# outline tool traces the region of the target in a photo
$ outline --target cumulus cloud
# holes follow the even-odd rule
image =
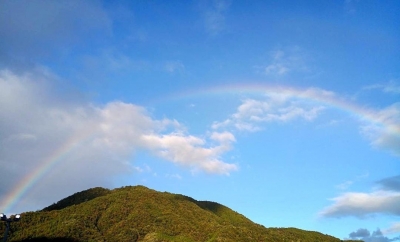
[[[252,131],[256,131],[260,130],[263,123],[274,122],[288,122],[297,119],[302,119],[310,121],[316,118],[325,107],[321,105],[317,105],[306,102],[297,96],[285,94],[273,93],[266,95],[265,99],[260,100],[252,99],[243,100],[241,105],[238,106],[236,113],[232,114],[228,119],[220,122],[214,122],[212,126],[214,130],[231,126],[232,126],[238,130]],[[315,90],[307,90],[304,92],[315,92]]]
[[[50,85],[50,81],[55,78],[48,73],[42,72],[17,75],[4,69],[0,74],[0,164],[3,170],[0,186],[2,190],[2,196],[12,190],[16,183],[46,163],[54,163],[51,173],[44,173],[43,180],[39,180],[34,189],[34,195],[37,200],[46,199],[47,203],[56,196],[67,195],[78,190],[101,185],[107,186],[114,175],[141,171],[131,163],[131,156],[138,150],[143,150],[151,152],[155,155],[191,169],[220,174],[227,174],[238,169],[236,165],[224,162],[221,158],[223,154],[231,149],[231,145],[235,140],[234,136],[227,132],[214,132],[205,137],[199,137],[188,134],[185,128],[178,121],[169,119],[153,119],[145,108],[129,103],[117,101],[99,105],[81,102],[72,102],[67,98],[61,98]]]
[[[176,163],[196,168],[199,168],[208,172],[215,173],[228,174],[232,171],[237,169],[236,165],[225,163],[219,159],[219,156],[230,149],[230,144],[231,140],[224,139],[220,139],[221,143],[220,145],[211,147],[204,147],[206,140],[190,135],[184,135],[180,133],[174,133],[162,135],[152,133],[143,135],[141,138],[146,148],[153,151],[159,156]]]
[[[370,231],[367,229],[361,228],[356,231],[350,233],[349,235],[349,239],[356,240],[361,240],[365,242],[385,242],[396,241],[400,240],[400,237],[390,238],[387,237],[383,235],[382,231],[378,228],[374,231],[371,234]]]

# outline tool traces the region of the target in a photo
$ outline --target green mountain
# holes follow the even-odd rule
[[[306,231],[294,228],[266,228],[261,225],[254,223],[242,215],[218,203],[206,201],[197,201],[192,198],[182,195],[155,191],[142,186],[131,186],[111,190],[100,188],[95,188],[80,192],[66,198],[40,211],[23,213],[19,222],[11,223],[11,232],[8,241],[141,241],[145,242],[178,241],[233,241],[316,241],[337,242],[342,240],[318,232]],[[4,234],[4,226],[0,230],[0,235]]]

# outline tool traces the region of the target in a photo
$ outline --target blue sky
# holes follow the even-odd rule
[[[400,31],[400,4],[396,1],[242,1],[0,1],[0,163],[2,170],[0,197],[2,211],[9,213],[38,210],[78,191],[97,186],[110,188],[140,184],[156,190],[184,194],[199,200],[209,200],[221,203],[267,227],[294,227],[322,232],[340,238],[353,238],[369,241],[394,241],[400,239]]]

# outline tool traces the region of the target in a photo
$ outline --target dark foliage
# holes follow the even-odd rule
[[[155,191],[142,186],[117,188],[111,191],[103,188],[96,188],[77,193],[41,211],[23,213],[20,222],[11,224],[13,233],[9,235],[10,241],[145,241],[183,241],[187,242],[194,241],[247,241],[251,242],[256,241],[314,241],[339,242],[340,240],[331,236],[315,232],[291,228],[268,228],[254,223],[242,215],[218,203],[206,201],[197,201],[187,196]],[[0,228],[0,234],[4,233],[4,228]]]
[[[79,240],[76,240],[68,238],[52,238],[41,237],[37,238],[21,240],[16,241],[18,242],[76,242]]]

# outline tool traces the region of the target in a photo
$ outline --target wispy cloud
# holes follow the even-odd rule
[[[183,73],[185,69],[185,68],[184,64],[180,61],[167,61],[166,63],[165,61],[164,67],[165,71],[169,72],[170,73]]]
[[[365,174],[360,175],[351,180],[348,180],[336,186],[336,188],[342,190],[346,190],[352,185],[356,182],[360,181],[360,180],[365,178],[369,176],[369,173],[365,173]]]
[[[213,129],[218,129],[222,128],[233,127],[238,130],[251,131],[257,131],[262,129],[262,124],[273,122],[288,122],[297,119],[302,119],[310,121],[316,118],[325,108],[324,106],[320,105],[311,104],[304,100],[302,100],[293,96],[276,93],[274,94],[267,94],[264,99],[259,100],[253,99],[245,99],[238,107],[236,113],[232,114],[228,119],[220,122],[214,122],[212,126]]]
[[[165,177],[168,178],[173,179],[182,180],[182,176],[181,176],[178,174],[166,174]]]
[[[386,93],[399,94],[400,94],[400,85],[397,81],[393,80],[389,81],[389,82],[381,84],[376,84],[370,85],[363,87],[363,90],[380,90]]]
[[[212,1],[207,1],[204,7],[203,12],[203,19],[205,28],[207,32],[211,35],[216,35],[220,33],[225,27],[226,23],[226,14],[229,9],[230,5],[231,4],[229,0],[210,0]]]
[[[344,9],[346,13],[351,14],[352,14],[356,13],[357,9],[357,5],[359,1],[360,0],[345,0],[344,3]]]
[[[400,222],[395,222],[397,223],[393,223],[389,228],[383,230],[384,235],[385,234],[389,234],[400,233]]]
[[[291,47],[293,48],[288,48],[275,50],[270,53],[270,61],[263,70],[265,74],[269,75],[278,76],[283,76],[292,72],[306,72],[310,70],[310,68],[307,63],[307,59],[308,59],[307,55],[304,50],[298,47]]]
[[[396,103],[391,105],[376,112],[374,115],[379,122],[386,125],[383,125],[369,122],[361,126],[361,131],[367,138],[371,140],[372,145],[392,151],[396,155],[400,155],[400,107],[400,103]]]
[[[144,60],[136,60],[114,49],[106,49],[95,55],[86,55],[82,57],[82,63],[87,72],[91,73],[96,72],[103,73],[136,71],[143,70],[149,68],[149,63]]]
[[[336,188],[340,189],[341,190],[345,190],[349,188],[354,182],[350,180],[346,181],[336,186]]]

